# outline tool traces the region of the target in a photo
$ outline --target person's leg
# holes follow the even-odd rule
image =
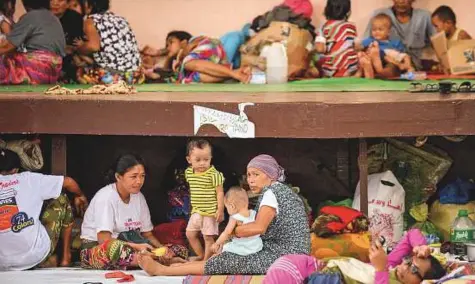
[[[57,199],[49,200],[40,219],[46,230],[51,241],[51,245],[50,252],[47,258],[40,266],[43,267],[53,267],[57,266],[56,248],[61,235],[66,238],[69,243],[64,245],[63,258],[66,257],[66,261],[71,258],[70,247],[72,224],[72,211],[69,200],[65,194],[61,194]],[[62,233],[64,228],[70,228],[68,236],[68,232]]]
[[[140,255],[138,257],[138,264],[145,272],[151,276],[175,276],[198,275],[203,275],[205,268],[205,261],[188,262],[181,265],[175,266],[165,266],[159,263],[154,260],[150,256]]]
[[[67,267],[71,265],[71,248],[72,232],[73,226],[72,224],[67,227],[63,228],[62,235],[62,242],[63,252],[60,264],[61,267]]]
[[[126,269],[138,266],[138,254],[124,242],[119,240],[108,240],[101,244],[99,244],[90,248],[86,248],[82,249],[80,255],[81,267],[87,269],[114,270],[126,270]]]
[[[215,236],[219,235],[219,225],[214,217],[205,216],[204,218],[203,216],[203,224],[201,232],[202,232],[205,244],[205,247],[204,260],[208,260],[213,254],[211,248],[214,243],[215,243]]]
[[[203,218],[201,215],[197,213],[193,213],[189,220],[186,230],[186,236],[191,247],[197,256],[198,257],[194,259],[196,260],[202,260],[204,256],[203,248],[201,243],[200,236],[201,228],[202,226]]]
[[[205,260],[209,259],[213,254],[212,250],[211,249],[212,246],[215,242],[214,236],[212,235],[204,235],[205,248],[204,259]]]

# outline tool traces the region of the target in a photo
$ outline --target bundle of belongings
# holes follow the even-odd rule
[[[359,211],[345,206],[325,206],[320,210],[320,214],[316,219],[311,228],[311,254],[318,259],[322,259],[332,257],[352,257],[365,262],[369,262],[368,252],[370,244],[370,236],[368,232],[369,226],[369,221],[367,217]]]
[[[44,163],[42,153],[40,146],[40,141],[38,140],[31,141],[27,140],[4,141],[0,139],[0,149],[6,149],[17,153],[20,159],[21,164],[22,168],[28,171],[37,171],[43,168]]]
[[[251,30],[255,31],[257,34],[251,37],[251,39],[240,48],[241,54],[241,66],[250,66],[265,71],[267,61],[262,53],[265,47],[277,42],[282,44],[285,47],[288,64],[288,78],[290,79],[304,76],[308,68],[309,60],[308,61],[309,54],[313,49],[313,42],[316,36],[315,27],[311,24],[311,20],[304,15],[295,13],[289,6],[282,5],[276,7],[272,10],[254,19],[251,26]]]

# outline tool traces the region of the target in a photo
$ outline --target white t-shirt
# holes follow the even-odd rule
[[[268,206],[276,209],[276,215],[279,213],[278,204],[275,194],[271,191],[273,190],[267,190],[264,194],[260,204],[259,207],[259,208],[263,206]]]
[[[120,233],[132,230],[138,230],[141,232],[148,232],[152,231],[153,227],[151,220],[149,208],[145,199],[142,193],[131,194],[129,203],[127,204],[121,199],[114,183],[104,187],[97,192],[91,201],[83,219],[81,234],[81,239],[93,241],[97,241],[97,233],[103,231],[110,232],[113,238],[117,238]]]
[[[45,175],[29,172],[22,172],[24,173],[9,175],[0,175],[0,271],[5,270],[23,270],[31,268],[39,264],[46,258],[50,251],[51,247],[51,242],[46,230],[39,220],[44,200],[58,198],[61,193],[64,177],[58,176]]]

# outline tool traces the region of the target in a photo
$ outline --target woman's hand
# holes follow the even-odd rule
[[[387,269],[387,264],[388,262],[386,253],[381,245],[378,240],[378,242],[374,245],[372,245],[369,251],[369,256],[371,264],[372,264],[376,271],[380,272],[382,271],[386,271]]]
[[[211,248],[211,251],[214,253],[212,254],[217,254],[221,253],[223,246],[222,244],[214,243]]]
[[[180,50],[174,61],[172,66],[172,70],[175,72],[178,72],[179,70],[179,68],[182,62],[184,52],[183,49],[180,49]]]
[[[155,248],[149,244],[145,243],[141,244],[129,243],[127,244],[136,251],[140,252],[141,253],[145,253],[150,252]]]
[[[73,201],[77,214],[78,214],[82,217],[84,214],[88,205],[88,201],[86,197],[82,194],[75,197]]]
[[[430,256],[431,252],[431,248],[429,246],[423,245],[425,246],[418,246],[413,248],[413,254],[419,258],[426,258]]]

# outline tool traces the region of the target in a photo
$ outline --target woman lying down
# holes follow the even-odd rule
[[[442,278],[446,272],[437,259],[430,255],[431,250],[426,244],[425,238],[419,230],[413,229],[408,232],[389,255],[387,255],[378,241],[371,247],[369,253],[371,264],[364,263],[358,260],[351,258],[336,258],[324,261],[315,259],[314,257],[306,255],[289,255],[279,258],[268,270],[263,283],[267,284],[288,283],[304,283],[305,278],[310,283],[365,283],[386,284],[390,283],[417,284],[425,280]]]

